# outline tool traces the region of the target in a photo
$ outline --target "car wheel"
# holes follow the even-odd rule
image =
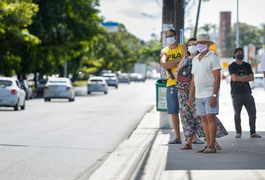
[[[46,100],[51,101],[51,99],[49,98]]]
[[[20,110],[25,110],[25,100],[23,106],[19,107],[22,109]]]
[[[116,86],[116,90],[118,88],[117,84]]]
[[[73,98],[72,101],[75,101],[75,98]]]
[[[108,94],[108,92],[104,92],[104,94]]]
[[[15,104],[14,109],[15,111],[19,110],[19,98],[18,101],[16,105]]]
[[[48,101],[47,98],[44,98],[44,101],[47,102]]]
[[[73,101],[71,100],[73,99],[69,98],[69,102]]]
[[[87,94],[91,94],[91,92],[87,92]]]

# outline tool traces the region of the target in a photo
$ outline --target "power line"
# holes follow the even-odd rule
[[[157,4],[158,4],[161,9],[162,9],[162,7],[158,1],[159,0],[155,0]]]

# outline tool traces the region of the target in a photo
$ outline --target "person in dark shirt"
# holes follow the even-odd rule
[[[241,138],[242,133],[241,124],[241,118],[240,116],[243,105],[246,109],[249,117],[250,133],[250,137],[257,138],[261,138],[261,136],[256,133],[256,126],[255,128],[256,120],[256,109],[254,97],[250,94],[252,93],[249,82],[254,80],[254,77],[250,64],[243,61],[244,57],[244,53],[243,49],[239,47],[235,49],[233,57],[237,60],[236,61],[230,64],[228,68],[229,68],[229,72],[231,77],[231,83],[230,81],[231,89],[231,94],[235,113],[234,118],[236,131],[237,135],[234,137],[239,138]]]

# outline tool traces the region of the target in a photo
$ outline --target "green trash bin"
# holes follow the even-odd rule
[[[166,80],[158,79],[156,82],[156,110],[159,111],[167,111],[167,107],[166,94]]]

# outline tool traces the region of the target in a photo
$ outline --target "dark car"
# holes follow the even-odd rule
[[[119,83],[128,83],[129,84],[130,83],[130,79],[129,74],[125,73],[122,73],[118,75]]]
[[[39,81],[37,85],[37,97],[42,97],[43,95],[44,88],[46,83],[47,83],[48,79],[43,79],[39,80]]]
[[[32,89],[28,84],[27,80],[23,80],[21,81],[20,82],[21,88],[24,89],[24,90],[26,94],[26,100],[31,99],[33,99],[33,90]]]

